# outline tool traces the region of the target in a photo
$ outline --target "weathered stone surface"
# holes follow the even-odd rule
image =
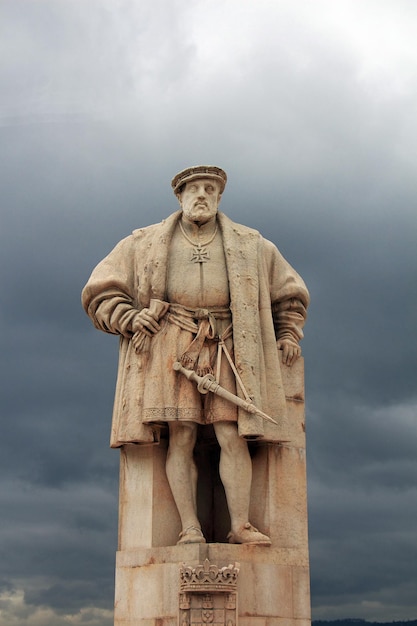
[[[161,444],[156,446],[126,446],[121,449],[119,503],[119,550],[129,550],[141,546],[168,546],[176,544],[181,528],[180,518],[165,474],[165,464],[167,449],[167,440],[162,440]]]
[[[298,561],[298,554],[287,552],[282,564],[283,551],[254,546],[217,544],[174,546],[170,548],[157,548],[141,549],[118,553],[117,558],[115,625],[130,624],[146,624],[146,620],[156,616],[160,619],[176,619],[180,589],[179,564],[183,562],[192,565],[203,563],[206,558],[221,567],[237,562],[241,565],[237,584],[239,624],[248,618],[267,624],[284,623],[295,626],[303,621],[305,625],[310,618],[308,566],[299,566]]]
[[[179,590],[179,563],[194,564],[203,563],[206,558],[219,566],[239,562],[238,597],[239,626],[310,626],[309,565],[308,550],[305,448],[304,429],[298,427],[304,423],[304,403],[298,399],[290,409],[298,445],[256,444],[252,453],[253,473],[250,514],[252,520],[270,534],[273,544],[269,548],[245,545],[232,545],[221,542],[203,544],[174,546],[180,526],[178,515],[168,487],[164,467],[165,443],[161,446],[130,447],[122,452],[120,506],[120,526],[123,530],[116,565],[116,589],[115,622],[117,626],[169,625],[176,622]],[[303,384],[303,366],[301,358],[297,368],[282,367],[285,381],[290,379],[292,393],[298,393]],[[139,508],[143,513],[138,516],[139,497],[144,497],[147,505]],[[223,504],[223,527],[227,530],[227,511]],[[211,459],[207,451],[202,456],[201,462]],[[204,481],[205,490],[209,488],[211,481]],[[209,448],[214,444],[209,441],[202,444]],[[147,621],[157,615],[161,621]]]

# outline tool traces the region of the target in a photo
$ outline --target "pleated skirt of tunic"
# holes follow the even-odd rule
[[[145,372],[145,388],[143,400],[143,422],[151,424],[178,420],[183,421],[192,421],[201,424],[208,424],[219,421],[237,421],[237,407],[228,401],[210,392],[202,394],[198,391],[196,383],[189,380],[181,373],[173,369],[174,363],[180,359],[195,338],[194,334],[165,319],[160,320],[161,330],[151,338],[149,354]],[[232,393],[236,395],[236,384],[235,377],[224,352],[221,360],[219,384]],[[218,341],[206,339],[205,344],[209,349],[210,363],[216,376]],[[219,335],[229,326],[231,320],[216,320],[216,330]],[[232,336],[224,341],[233,360],[233,345]]]

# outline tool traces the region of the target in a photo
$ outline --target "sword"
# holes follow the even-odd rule
[[[196,372],[185,368],[178,361],[173,364],[173,369],[180,372],[188,379],[196,383],[198,391],[202,394],[206,394],[210,391],[215,394],[242,408],[251,414],[255,414],[270,422],[277,424],[275,420],[259,409],[252,403],[242,399],[220,386],[213,375],[207,374],[203,377],[199,376]]]

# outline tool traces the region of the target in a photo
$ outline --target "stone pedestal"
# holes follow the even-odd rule
[[[202,622],[191,616],[192,611],[180,610],[180,564],[195,567],[207,561],[219,568],[238,563],[236,619],[228,618],[227,626],[309,626],[310,609],[304,417],[304,385],[303,362],[301,358],[292,368],[281,366],[292,432],[290,442],[285,445],[251,443],[253,470],[250,519],[252,523],[271,537],[272,547],[225,544],[230,525],[223,488],[218,475],[218,447],[210,428],[203,429],[196,449],[196,460],[199,467],[199,516],[208,544],[176,545],[181,528],[178,513],[165,475],[166,439],[156,446],[125,446],[121,451],[119,527],[119,546],[116,563],[115,626],[182,626],[178,615],[184,615],[183,621],[190,626]],[[208,614],[201,620],[215,625],[222,623]],[[195,605],[204,605],[200,597]]]

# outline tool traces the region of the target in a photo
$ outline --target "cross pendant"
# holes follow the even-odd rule
[[[196,263],[204,263],[210,260],[210,254],[206,247],[199,244],[198,244],[193,248],[191,256],[190,261]]]

